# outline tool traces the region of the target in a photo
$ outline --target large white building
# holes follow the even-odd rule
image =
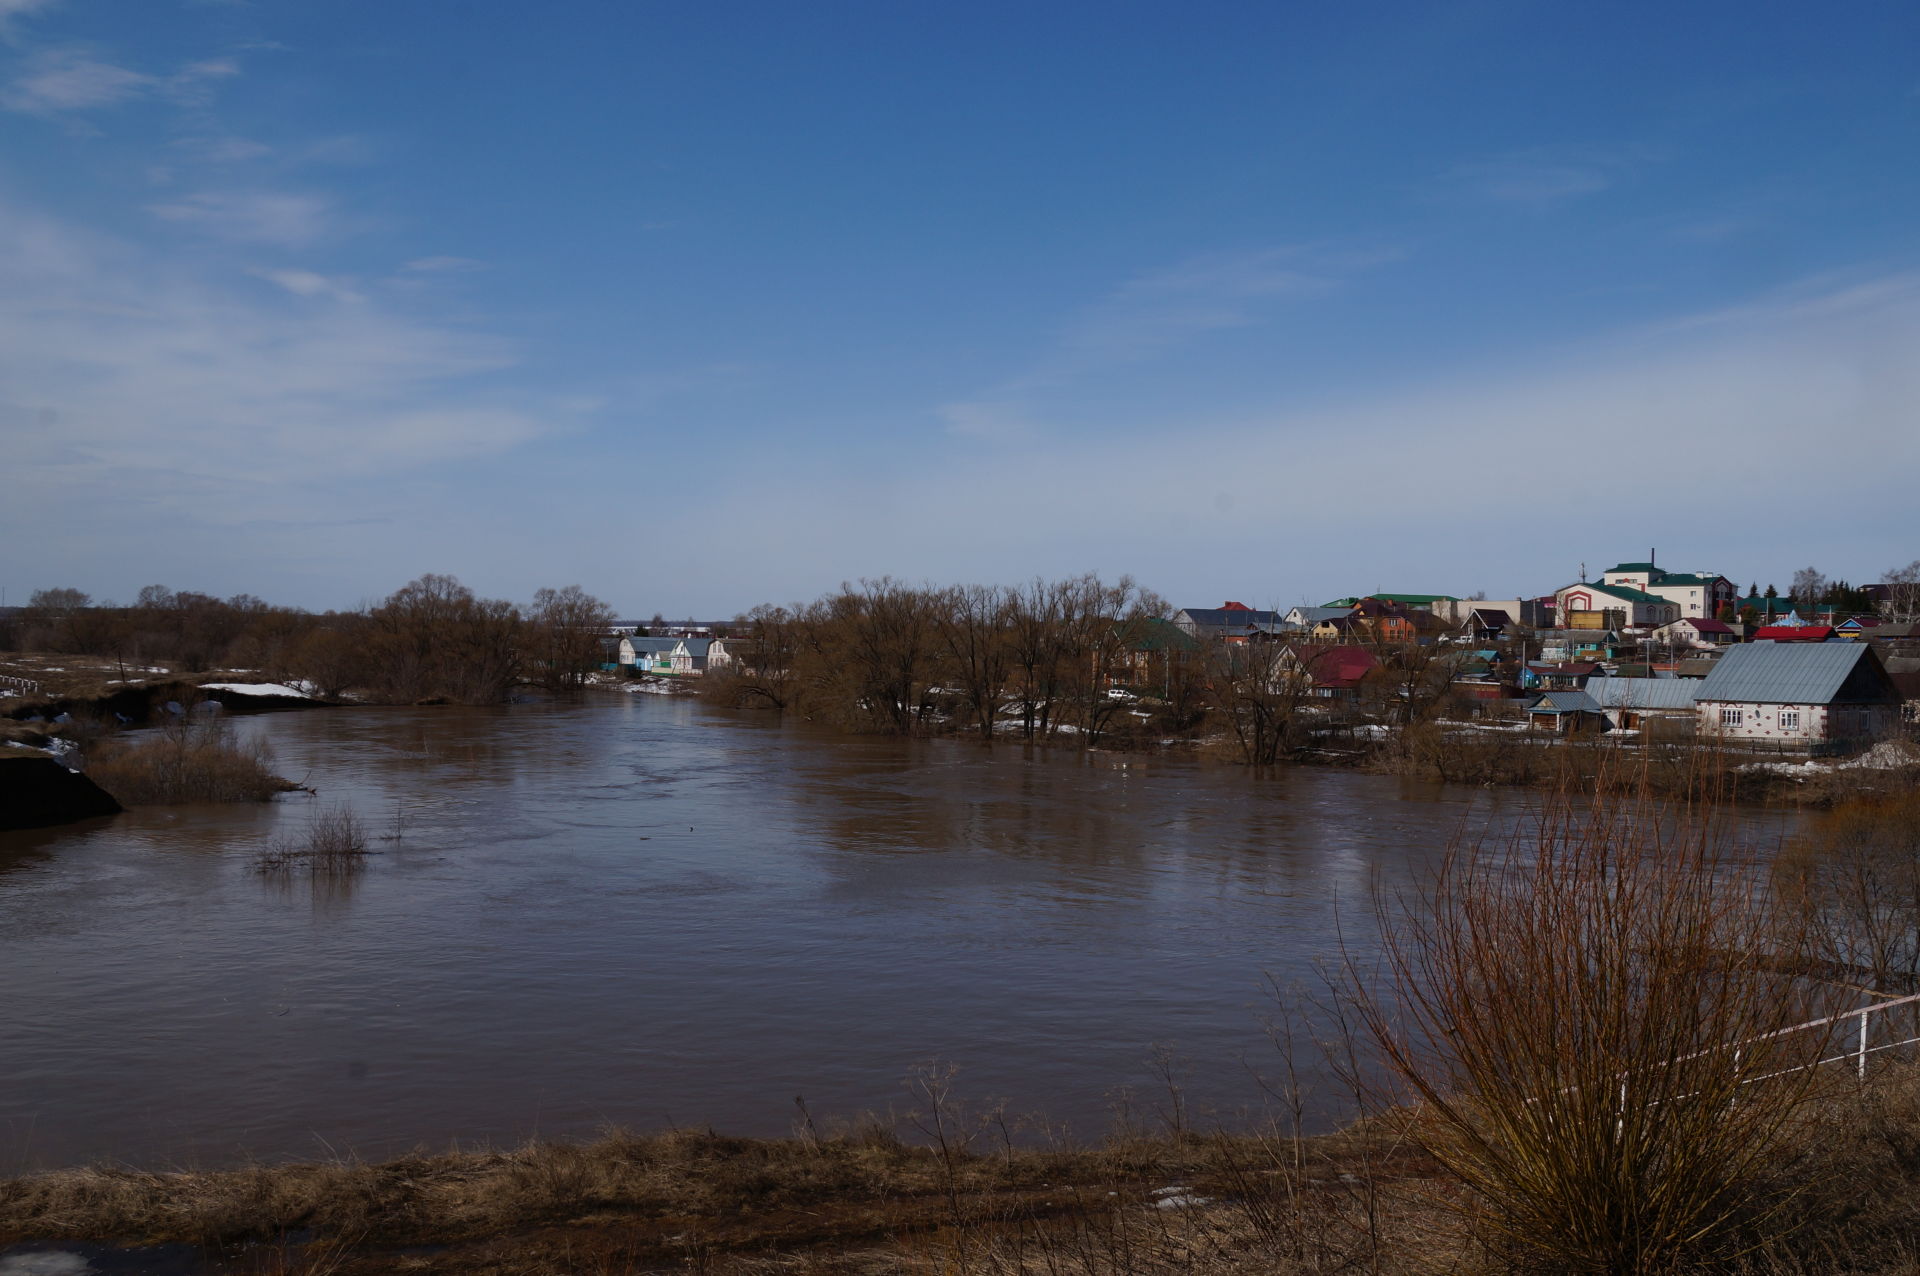
[[[1658,568],[1652,561],[1617,564],[1602,574],[1602,584],[1633,589],[1679,604],[1678,618],[1715,618],[1720,604],[1736,601],[1739,591],[1733,581],[1714,573],[1674,573]]]
[[[1602,617],[1601,623],[1579,627],[1610,629],[1653,627],[1665,625],[1681,618],[1681,603],[1627,585],[1599,582],[1581,582],[1558,589],[1555,594],[1557,623],[1564,628],[1575,627],[1573,621],[1577,613],[1599,613]]]

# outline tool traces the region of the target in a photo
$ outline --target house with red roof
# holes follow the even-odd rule
[[[1349,645],[1323,645],[1303,643],[1286,643],[1276,657],[1276,668],[1296,671],[1309,680],[1312,695],[1319,698],[1357,699],[1365,678],[1380,666],[1375,653],[1365,647]]]
[[[1822,625],[1769,625],[1756,628],[1750,640],[1754,642],[1823,642],[1834,636],[1834,627]]]

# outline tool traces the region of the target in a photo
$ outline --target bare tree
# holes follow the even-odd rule
[[[530,650],[542,684],[556,691],[578,690],[604,661],[603,642],[610,634],[616,617],[612,608],[575,584],[556,589],[542,588],[536,592],[528,617]]]
[[[1224,723],[1236,743],[1242,762],[1261,766],[1274,764],[1299,744],[1303,721],[1302,712],[1313,692],[1313,660],[1324,649],[1262,640],[1231,642],[1214,639],[1203,648],[1205,694],[1209,709]]]
[[[1811,608],[1819,603],[1828,590],[1828,581],[1824,574],[1812,566],[1795,571],[1788,594],[1798,607]]]
[[[1011,605],[1007,591],[998,586],[958,586],[941,594],[934,609],[935,622],[951,663],[953,680],[957,682],[983,740],[992,738],[1013,665],[1006,631]]]
[[[1879,609],[1892,623],[1912,623],[1920,620],[1920,559],[1916,559],[1904,566],[1888,570],[1883,577],[1883,583],[1886,587],[1885,596],[1879,601]]]

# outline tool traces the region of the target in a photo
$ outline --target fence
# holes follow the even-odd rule
[[[41,684],[35,680],[5,675],[0,675],[0,686],[23,692],[36,693],[41,690]]]
[[[1858,1078],[1865,1079],[1869,1055],[1920,1043],[1920,1018],[1910,1020],[1905,1029],[1910,1034],[1898,1040],[1874,1042],[1873,1029],[1876,1022],[1889,1026],[1882,1036],[1896,1035],[1900,1032],[1889,1012],[1904,1009],[1920,1017],[1920,993],[1886,1001],[1782,1029],[1758,1039],[1767,1040],[1821,1030],[1830,1040],[1837,1035],[1846,1045],[1841,1052],[1824,1056],[1805,1066],[1816,1067],[1833,1063],[1854,1062]],[[1850,1019],[1858,1022],[1852,1030],[1836,1034],[1835,1030],[1846,1025]],[[1890,1016],[1875,1021],[1875,1016]]]

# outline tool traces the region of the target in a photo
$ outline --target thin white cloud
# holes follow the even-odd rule
[[[1527,149],[1459,164],[1440,175],[1436,188],[1443,197],[1508,204],[1537,209],[1553,207],[1608,190],[1642,166],[1658,158],[1654,151],[1643,147],[1564,147]]]
[[[230,135],[182,137],[174,143],[175,147],[193,158],[212,164],[236,164],[264,158],[273,154],[273,147],[247,138]]]
[[[46,115],[102,108],[115,105],[148,92],[158,83],[153,77],[95,58],[78,49],[47,50],[30,59],[27,70],[0,94],[0,103],[15,111]]]
[[[1383,395],[1356,390],[1342,406],[1222,415],[1144,413],[1113,423],[1097,442],[975,430],[936,463],[917,458],[912,475],[881,462],[845,473],[847,458],[799,475],[792,456],[767,457],[764,472],[730,471],[724,496],[702,495],[713,560],[746,562],[800,596],[842,577],[890,572],[913,579],[1010,580],[1095,566],[1134,573],[1180,602],[1250,595],[1292,602],[1384,587],[1533,594],[1572,580],[1580,560],[1622,554],[1622,527],[1682,565],[1765,579],[1815,557],[1833,574],[1878,572],[1891,549],[1855,565],[1839,561],[1865,547],[1913,541],[1911,476],[1919,472],[1920,274],[1815,281],[1747,304],[1637,328],[1522,364],[1501,363],[1496,353],[1450,380]],[[1801,517],[1820,505],[1808,484],[1835,472],[1837,456],[1848,473],[1847,517],[1837,522]],[[965,501],[919,501],[924,473]],[[807,529],[765,556],[767,529]]]
[[[58,0],[0,0],[0,39],[9,35],[13,23],[19,19],[53,6]]]
[[[1068,321],[1055,341],[1026,371],[980,394],[936,409],[952,434],[977,438],[1020,438],[1037,430],[1035,399],[1067,389],[1089,375],[1158,357],[1219,331],[1245,327],[1262,321],[1281,305],[1325,295],[1341,287],[1346,277],[1396,258],[1392,251],[1283,246],[1242,251],[1201,254],[1127,280]]]
[[[242,242],[298,247],[310,244],[327,234],[334,226],[332,202],[327,197],[310,194],[256,190],[238,191],[202,191],[176,201],[148,206],[150,211],[161,219],[189,226],[220,238]]]
[[[98,58],[82,47],[46,49],[28,59],[25,70],[0,93],[0,103],[12,110],[48,116],[104,109],[153,94],[163,94],[184,105],[204,102],[211,83],[241,74],[239,65],[229,57],[196,61],[165,77],[147,74]]]
[[[365,300],[364,296],[342,281],[308,270],[296,269],[256,269],[250,272],[300,297],[323,297],[347,303],[358,303]]]
[[[260,483],[323,484],[403,467],[492,454],[538,436],[547,426],[533,413],[465,389],[466,379],[511,366],[513,351],[499,339],[422,321],[357,297],[339,280],[304,270],[263,270],[274,292],[225,287],[119,243],[0,204],[0,441],[54,491],[143,504],[177,495],[186,507],[209,492],[257,494],[219,511],[271,506]]]
[[[486,263],[472,258],[446,255],[419,258],[409,261],[401,268],[407,272],[420,273],[463,273],[486,269]]]

